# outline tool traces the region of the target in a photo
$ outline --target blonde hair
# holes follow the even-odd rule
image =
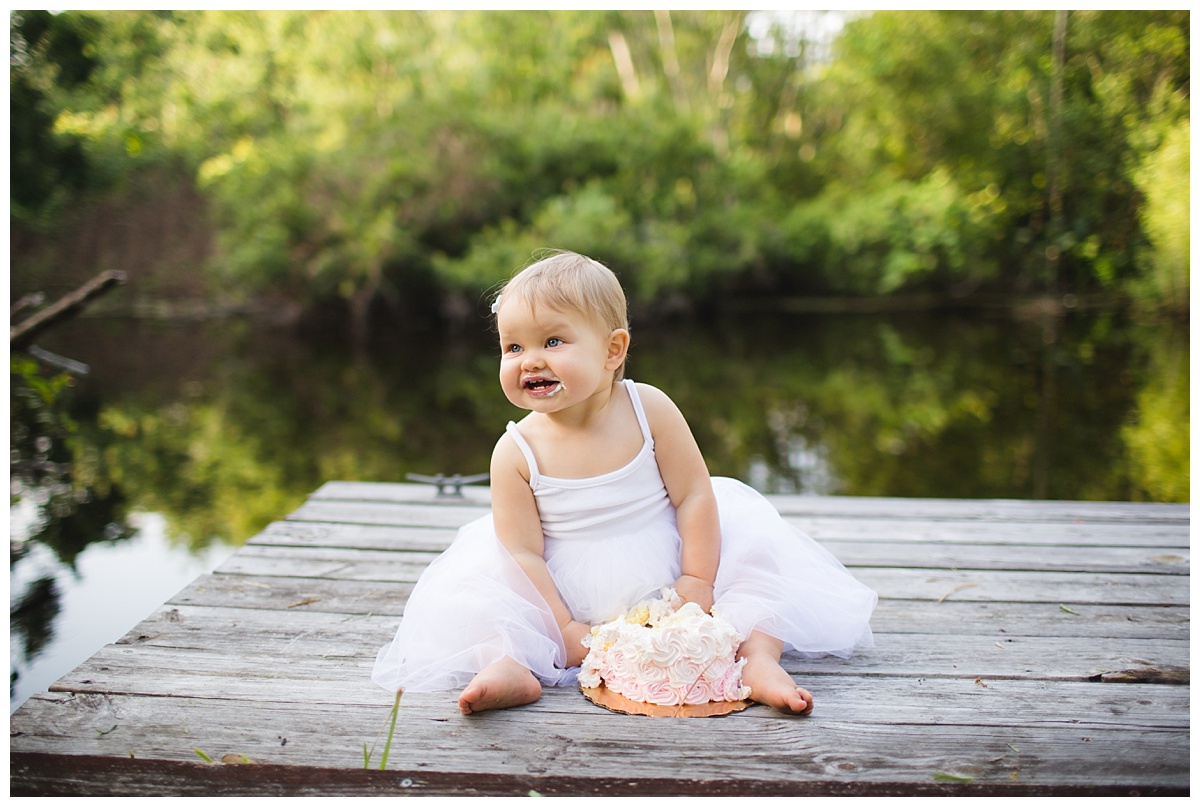
[[[629,330],[626,297],[618,279],[612,271],[597,261],[574,252],[558,251],[525,267],[502,286],[493,306],[493,313],[497,312],[501,298],[524,300],[532,306],[542,305],[566,313],[577,313],[601,328],[610,332],[620,329]],[[615,381],[623,378],[624,366],[623,362],[615,375]]]

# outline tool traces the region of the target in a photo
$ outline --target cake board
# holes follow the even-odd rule
[[[601,707],[617,713],[658,717],[677,717],[686,718],[723,716],[744,710],[757,702],[746,698],[738,701],[715,701],[698,704],[663,705],[644,702],[634,701],[621,694],[610,690],[602,683],[597,687],[580,687],[581,691],[588,700]]]

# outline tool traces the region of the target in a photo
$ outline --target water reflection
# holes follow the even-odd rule
[[[149,540],[152,523],[155,546],[178,547],[198,556],[210,548],[236,545],[299,505],[307,494],[329,479],[403,481],[406,473],[471,473],[487,470],[491,447],[507,420],[519,416],[496,387],[496,351],[482,319],[453,332],[378,337],[367,351],[352,351],[335,335],[298,339],[239,321],[184,325],[92,319],[67,324],[43,341],[46,348],[92,365],[92,374],[73,383],[14,363],[10,440],[12,505],[10,622],[14,681],[56,642],[64,600],[79,583],[78,560],[89,546],[119,547]],[[639,326],[636,321],[629,376],[667,389],[690,420],[713,473],[738,477],[766,492],[899,496],[1187,501],[1189,354],[1185,330],[1131,325],[1112,314],[1029,321],[973,316],[731,316],[704,323]],[[175,592],[156,597],[139,617]]]

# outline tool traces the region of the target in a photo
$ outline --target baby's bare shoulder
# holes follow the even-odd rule
[[[654,386],[638,382],[636,385],[639,398],[648,418],[652,421],[665,418],[675,419],[680,416],[680,410],[674,402],[666,393]]]
[[[491,474],[493,486],[497,479],[503,479],[506,474],[516,473],[527,481],[530,474],[528,463],[521,448],[511,433],[505,431],[497,441],[493,449],[491,460]]]

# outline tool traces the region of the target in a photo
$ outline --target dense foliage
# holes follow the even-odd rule
[[[916,291],[959,296],[982,291],[1134,295],[1151,305],[1183,308],[1188,299],[1189,15],[1187,11],[882,12],[850,17],[831,41],[815,36],[813,24],[830,18],[709,11],[344,12],[278,11],[77,12],[15,12],[11,17],[12,218],[21,227],[53,227],[66,203],[151,168],[201,188],[214,214],[220,248],[210,268],[225,289],[272,293],[307,303],[346,298],[361,312],[373,298],[401,300],[428,288],[470,302],[545,246],[586,251],[614,266],[638,300],[709,300],[732,293],[879,295]]]

